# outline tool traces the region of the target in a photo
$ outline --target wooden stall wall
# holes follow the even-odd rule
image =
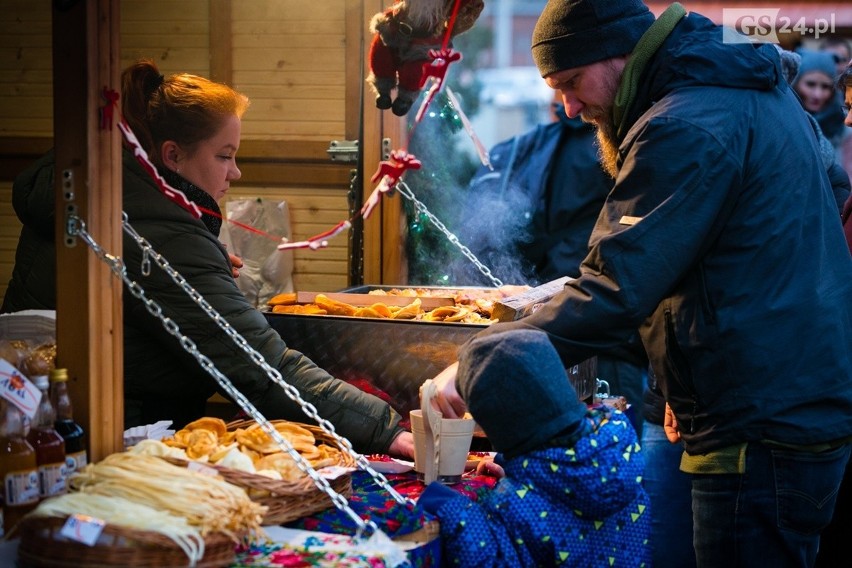
[[[368,136],[373,136],[375,148],[366,150],[370,176],[380,157],[379,141],[389,127],[399,129],[399,121],[386,126],[370,100],[362,112],[361,100],[363,44],[367,18],[383,4],[374,0],[184,0],[121,0],[120,55],[122,68],[141,56],[153,59],[164,73],[192,72],[227,83],[248,95],[252,104],[244,118],[242,144],[237,157],[243,176],[230,190],[230,198],[260,197],[288,202],[293,239],[300,240],[319,233],[350,217],[350,179],[356,164],[333,162],[327,152],[331,141],[357,140],[363,119]],[[6,0],[0,22],[0,198],[0,297],[4,294],[11,273],[20,225],[11,207],[11,182],[17,173],[52,145],[51,0]],[[348,286],[350,279],[349,240],[345,234],[332,240],[327,250],[295,252],[294,284],[302,290],[335,290]],[[400,282],[399,236],[389,237],[390,246],[382,245],[384,227],[398,225],[398,213],[387,207],[367,224],[366,280]]]
[[[51,0],[4,0],[0,22],[0,298],[4,295],[13,268],[15,251],[21,227],[12,207],[11,192],[13,177],[29,163],[51,147],[53,134],[51,30]]]

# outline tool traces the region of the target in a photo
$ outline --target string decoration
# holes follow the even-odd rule
[[[327,247],[330,239],[351,228],[353,220],[359,215],[364,219],[368,219],[384,195],[393,195],[396,187],[402,179],[406,171],[421,169],[423,163],[407,150],[408,140],[402,148],[391,151],[389,160],[381,161],[371,181],[378,184],[355,217],[341,221],[328,230],[303,240],[292,242],[285,237],[275,237],[248,225],[227,219],[223,219],[242,228],[279,242],[277,250],[303,249],[316,250]],[[428,60],[423,63],[421,83],[432,82],[408,132],[409,141],[417,124],[421,122],[436,95],[443,89],[446,76],[450,65],[462,59],[462,54],[449,47],[451,37],[463,0],[454,0],[454,5],[442,38],[441,48],[428,50]],[[117,124],[131,148],[137,161],[151,176],[163,194],[198,218],[204,213],[221,218],[220,214],[200,207],[188,199],[184,193],[170,186],[159,173],[127,123],[122,117]],[[448,95],[475,146],[481,162],[491,168],[487,152],[476,136],[456,97],[447,89]],[[104,86],[103,95],[107,102],[101,109],[101,128],[111,127],[113,110],[117,105],[118,93]]]

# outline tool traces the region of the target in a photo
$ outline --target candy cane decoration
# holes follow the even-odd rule
[[[328,239],[338,235],[340,233],[351,228],[351,222],[347,220],[339,223],[333,228],[308,239],[309,240],[294,242],[289,242],[286,238],[282,238],[282,243],[277,246],[277,250],[287,250],[301,248],[308,248],[314,250],[328,246]]]

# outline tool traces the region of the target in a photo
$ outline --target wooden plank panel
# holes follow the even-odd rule
[[[162,50],[164,45],[168,45],[170,49],[184,49],[193,48],[206,50],[209,36],[208,31],[206,27],[195,33],[182,33],[170,35],[165,40],[162,34],[158,34],[155,30],[144,30],[145,33],[130,33],[122,34],[122,46],[160,46],[158,52]]]
[[[24,34],[18,33],[2,32],[2,26],[0,26],[0,47],[9,49],[13,48],[20,49],[37,48],[50,43],[50,39],[49,32],[44,34],[32,34],[28,33]]]
[[[335,48],[326,46],[320,47],[304,47],[284,50],[280,49],[266,49],[264,45],[256,49],[243,49],[234,51],[234,67],[245,71],[272,70],[303,71],[312,72],[321,75],[325,73],[341,73],[345,70],[344,53],[343,46]]]
[[[23,93],[19,93],[18,96],[0,96],[0,118],[14,118],[23,116],[36,119],[52,117],[52,110],[53,98],[50,96],[28,96]]]
[[[285,121],[290,123],[307,121],[311,123],[320,121],[333,122],[344,122],[344,110],[339,97],[335,100],[307,100],[296,104],[292,101],[280,98],[271,98],[253,97],[251,105],[251,113],[256,117],[266,117],[266,121]]]
[[[332,86],[341,87],[341,79],[338,73],[326,73],[325,70],[320,71],[314,70],[299,70],[289,69],[285,71],[280,69],[259,70],[248,70],[240,68],[234,68],[234,85],[270,86],[284,90],[278,93],[278,96],[287,95],[290,87],[298,85],[305,86],[310,86],[314,85],[319,87]]]
[[[0,67],[7,69],[13,68],[14,69],[22,68],[39,69],[43,70],[52,68],[50,67],[51,50],[49,46],[34,46],[18,49],[8,49],[0,50]]]
[[[280,45],[304,45],[305,40],[304,36],[315,36],[319,34],[328,34],[330,29],[342,34],[343,21],[301,20],[276,20],[235,20],[232,27],[235,47],[251,47],[250,40],[262,38],[266,41],[267,36],[274,36],[276,41],[281,42]]]
[[[253,120],[247,116],[243,122],[243,135],[274,139],[300,139],[312,141],[329,141],[343,139],[344,126],[343,122],[310,122],[302,121],[294,122]]]
[[[250,182],[265,185],[287,182],[296,185],[308,186],[315,184],[333,185],[341,188],[348,187],[348,173],[338,168],[308,164],[296,164],[252,163],[245,160],[238,164],[243,174],[242,183]]]
[[[52,91],[52,67],[47,69],[28,69],[24,68],[6,69],[0,69],[0,84],[9,85],[24,83],[35,84]]]
[[[262,36],[263,49],[268,50],[291,51],[302,51],[314,34],[309,34],[302,31],[298,35],[287,32]],[[315,33],[328,37],[328,41],[322,44],[322,48],[343,48],[345,44],[342,25],[336,26],[313,26],[317,28]],[[243,51],[257,50],[259,36],[253,35],[240,35],[234,37],[234,48]],[[291,25],[302,27],[302,23],[294,21]]]
[[[185,72],[206,75],[208,67],[208,52],[206,48],[177,48],[158,46],[131,46],[125,45],[119,50],[123,68],[139,58],[151,58],[156,62],[162,73],[167,74],[178,72]]]
[[[5,118],[0,125],[0,135],[5,136],[37,136],[46,132],[52,132],[53,126],[53,121],[51,117],[41,118],[33,118],[25,117],[13,118]]]
[[[343,88],[338,79],[336,85],[329,75],[326,86],[310,82],[310,78],[306,73],[305,82],[298,82],[288,73],[287,83],[283,90],[281,85],[254,83],[244,83],[234,82],[235,88],[242,90],[250,89],[250,97],[253,102],[249,112],[255,115],[256,107],[255,100],[262,99],[269,99],[281,101],[283,105],[291,104],[305,105],[309,105],[316,101],[327,99],[332,99],[339,104],[343,92]],[[268,79],[268,74],[263,77]]]
[[[342,274],[345,270],[346,258],[334,259],[318,259],[313,257],[303,258],[296,256],[294,262],[294,267],[296,272],[302,274]]]
[[[294,286],[298,289],[333,290],[340,290],[348,287],[347,281],[345,276],[326,274],[322,275],[306,274],[298,274],[294,276]]]
[[[160,25],[164,22],[175,20],[188,20],[192,19],[207,20],[208,0],[183,0],[176,2],[169,0],[121,0],[121,12],[122,22],[130,21],[151,22]]]
[[[344,11],[344,0],[299,1],[289,0],[283,2],[279,0],[233,0],[234,8],[234,17],[244,21],[273,21],[285,19],[298,22],[343,20]]]
[[[7,84],[0,83],[0,97],[19,97],[26,101],[34,99],[43,99],[52,102],[52,95],[50,83],[44,84],[35,84],[31,82],[15,82]],[[13,110],[19,101],[14,99],[10,101],[0,102],[0,112]],[[25,109],[18,107],[18,115],[24,114]]]
[[[182,17],[171,18],[167,20],[153,21],[142,21],[132,19],[128,16],[123,16],[121,25],[122,43],[130,42],[137,43],[140,38],[149,38],[144,42],[159,43],[172,40],[179,35],[185,35],[193,37],[199,36],[208,37],[210,25],[207,19],[189,20]]]
[[[270,140],[244,139],[240,145],[238,161],[244,158],[254,159],[265,158],[271,158],[276,161],[286,161],[290,162],[305,161],[311,161],[329,164],[329,157],[327,151],[329,146],[327,142],[296,140]]]

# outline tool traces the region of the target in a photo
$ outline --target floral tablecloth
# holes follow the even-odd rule
[[[375,549],[353,538],[357,527],[345,512],[332,508],[321,513],[290,523],[281,531],[270,531],[273,542],[241,551],[233,568],[260,568],[330,566],[364,566],[376,568],[387,566],[386,558],[371,552]],[[361,518],[373,521],[388,536],[395,540],[410,535],[436,519],[418,508],[399,503],[366,472],[357,471],[352,474],[353,490],[348,504]],[[414,568],[440,566],[440,540],[435,538],[427,542],[405,543],[408,564]],[[416,479],[414,471],[401,474],[386,474],[389,484],[403,496],[416,501],[425,488],[424,484]],[[467,476],[452,488],[475,499],[495,485],[497,479],[487,476]]]

